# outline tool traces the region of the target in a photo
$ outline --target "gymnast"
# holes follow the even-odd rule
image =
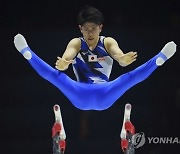
[[[118,43],[114,38],[110,37],[101,36],[100,34],[102,30],[104,17],[101,11],[91,6],[86,6],[79,12],[77,20],[82,37],[74,38],[69,42],[64,53],[62,57],[57,57],[55,68],[51,66],[38,57],[30,48],[27,43],[23,35],[17,34],[14,38],[14,43],[17,50],[27,59],[30,64],[41,77],[47,80],[59,89],[70,101],[75,107],[81,110],[103,110],[107,109],[113,105],[115,101],[119,98],[129,89],[140,82],[141,82],[151,75],[151,73],[164,63],[168,59],[173,56],[176,51],[176,44],[172,41],[167,43],[158,54],[153,57],[145,63],[135,69],[120,76],[113,81],[109,81],[109,77],[112,69],[113,61],[114,59],[118,62],[120,66],[124,67],[129,65],[135,61],[137,57],[137,52],[132,51],[125,53],[120,49]],[[70,64],[72,64],[73,70],[78,81],[73,80],[64,73],[62,72],[68,68]]]

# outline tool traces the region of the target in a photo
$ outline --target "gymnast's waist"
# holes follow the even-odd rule
[[[89,77],[84,80],[80,80],[77,82],[80,82],[90,84],[98,84],[105,83],[109,81],[108,79],[103,79],[99,77]]]

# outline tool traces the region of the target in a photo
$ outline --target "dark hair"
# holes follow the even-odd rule
[[[81,25],[82,25],[87,22],[91,22],[95,23],[99,25],[103,23],[104,19],[104,17],[101,11],[91,6],[87,5],[81,9],[78,15],[77,20],[78,24]]]

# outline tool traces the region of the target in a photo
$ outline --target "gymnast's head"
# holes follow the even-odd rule
[[[98,37],[102,29],[103,25],[104,17],[101,11],[96,8],[87,5],[81,9],[78,15],[77,20],[80,30],[84,37],[88,37],[88,35],[90,39],[91,37],[91,36],[96,38],[97,35]]]

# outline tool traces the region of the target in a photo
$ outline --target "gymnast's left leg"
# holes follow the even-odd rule
[[[173,56],[176,51],[176,44],[173,42],[168,42],[158,54],[142,65],[132,71],[129,72],[122,75],[116,79],[108,83],[110,85],[106,87],[106,94],[104,94],[104,99],[108,100],[103,104],[107,108],[109,107],[120,97],[129,89],[140,82],[144,81],[147,78],[155,71],[158,66],[160,66],[171,57]]]

